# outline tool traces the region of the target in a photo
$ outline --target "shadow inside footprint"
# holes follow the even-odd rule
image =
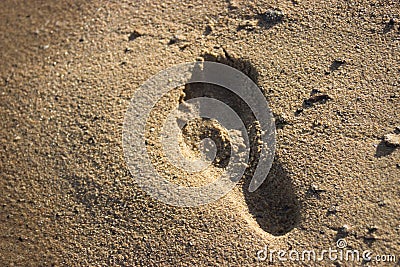
[[[300,204],[293,187],[291,179],[279,159],[275,159],[267,178],[261,186],[254,192],[247,192],[251,177],[246,178],[243,188],[244,195],[250,212],[255,218],[260,227],[265,231],[275,236],[284,235],[293,229],[300,221]]]
[[[250,145],[250,150],[248,166],[244,174],[245,180],[243,187],[243,191],[249,211],[263,230],[273,235],[282,235],[287,233],[295,227],[300,221],[300,205],[293,188],[292,181],[279,160],[275,159],[269,174],[263,184],[254,192],[250,193],[248,188],[260,158],[260,129],[257,121],[250,107],[237,95],[228,89],[215,85],[199,83],[193,83],[185,86],[184,92],[185,94],[183,101],[199,97],[207,97],[217,99],[223,102],[231,107],[244,123],[248,134]],[[258,72],[249,61],[234,58],[223,49],[223,53],[218,56],[207,54],[201,56],[206,60],[226,64],[241,71],[251,78],[256,84],[258,80]],[[220,155],[230,154],[225,151]],[[225,147],[217,143],[217,147]],[[211,137],[216,142],[221,141]]]

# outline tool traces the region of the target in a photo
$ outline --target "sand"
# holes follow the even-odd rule
[[[111,265],[134,266],[264,266],[269,262],[257,260],[257,252],[265,247],[277,250],[325,250],[337,248],[337,239],[346,239],[348,249],[373,251],[373,255],[395,255],[397,265],[400,258],[400,147],[390,144],[384,136],[391,135],[391,140],[397,138],[400,121],[400,4],[396,1],[262,1],[244,1],[96,1],[92,3],[64,1],[7,1],[1,1],[0,46],[1,53],[0,78],[1,149],[0,171],[0,265],[5,266],[98,266]],[[195,60],[214,60],[234,66],[250,76],[262,90],[276,119],[276,151],[274,163],[266,182],[254,193],[247,192],[248,179],[243,180],[227,196],[210,205],[192,208],[169,206],[152,198],[138,186],[127,167],[122,147],[122,134],[124,115],[137,88],[154,74],[172,65]],[[275,258],[273,264],[343,266],[363,264],[340,260],[280,262]],[[176,173],[161,163],[160,169],[171,180]],[[166,112],[171,102],[164,100],[158,107]],[[155,119],[148,126],[157,128],[160,122]],[[192,136],[194,127],[186,129]],[[211,173],[218,174],[218,165]]]

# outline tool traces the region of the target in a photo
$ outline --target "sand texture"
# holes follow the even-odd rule
[[[348,1],[259,0],[255,1],[91,1],[22,1],[2,0],[0,4],[0,156],[0,266],[266,266],[269,262],[257,260],[257,251],[266,247],[277,250],[322,250],[337,247],[337,240],[345,239],[349,248],[397,257],[390,267],[400,263],[400,4],[398,0]],[[124,117],[132,97],[139,86],[156,73],[173,65],[197,60],[215,61],[235,67],[250,77],[262,90],[275,117],[276,133],[275,159],[266,181],[252,194],[248,190],[254,157],[245,176],[229,194],[212,204],[189,208],[170,206],[152,198],[137,185],[125,162],[122,141]],[[172,91],[158,101],[146,126],[147,149],[157,171],[170,181],[187,186],[202,185],[220,175],[227,163],[227,132],[215,121],[195,121],[186,127],[179,145],[188,158],[198,158],[199,141],[205,136],[213,136],[219,149],[212,167],[199,174],[185,175],[165,159],[158,135],[170,109],[197,94],[193,87],[186,86]],[[241,110],[252,141],[257,140],[257,123],[231,95],[204,86],[201,92],[221,97]],[[316,262],[280,262],[275,259],[274,266],[327,266],[380,265],[376,262],[348,262],[339,260]],[[257,155],[259,144],[254,143],[251,156]]]

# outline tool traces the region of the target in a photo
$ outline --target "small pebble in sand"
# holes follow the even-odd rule
[[[346,224],[345,224],[338,229],[338,233],[344,235],[348,235],[350,230],[350,227]]]
[[[207,35],[211,34],[213,30],[213,26],[211,25],[207,25],[205,28],[203,35],[207,36]]]
[[[384,137],[384,141],[385,141],[387,145],[392,146],[400,146],[400,134],[386,134]]]
[[[251,20],[245,20],[241,22],[237,28],[237,30],[241,30],[252,31],[256,28],[257,24],[257,21]]]
[[[379,208],[380,207],[384,207],[388,205],[389,204],[387,200],[379,200],[378,203]]]
[[[329,68],[329,72],[328,70],[325,74],[327,75],[334,71],[338,70],[342,65],[346,64],[346,60],[342,58],[336,58],[331,64]]]
[[[325,193],[326,191],[327,190],[321,189],[318,185],[312,184],[311,184],[308,190],[308,193],[314,195],[318,197],[320,197],[321,192],[322,193]]]
[[[377,240],[378,239],[376,235],[374,234],[368,234],[363,237],[364,241],[365,242],[369,244],[371,244]]]
[[[397,22],[396,21],[394,18],[390,18],[389,22],[388,23],[389,25],[393,25]]]
[[[168,45],[171,45],[183,42],[184,41],[185,41],[184,37],[180,35],[175,35],[171,37],[168,43]]]
[[[228,0],[229,8],[230,9],[238,9],[239,7],[238,3],[236,2],[238,1],[232,0]]]
[[[128,40],[131,41],[132,41],[141,36],[142,36],[142,34],[136,31],[134,31],[129,35]]]
[[[331,205],[328,209],[328,214],[336,214],[339,210],[338,206],[336,205]]]
[[[339,64],[345,64],[346,62],[346,60],[342,58],[336,58],[334,61],[334,63]]]
[[[92,145],[93,145],[97,142],[96,141],[94,137],[89,137],[88,139],[88,143]]]
[[[303,108],[300,108],[295,111],[295,116],[299,116],[304,110]]]
[[[278,10],[277,10],[269,9],[271,10],[267,10],[262,16],[264,22],[269,23],[278,23],[282,21],[284,16],[284,14],[282,11]]]
[[[310,107],[317,103],[319,103],[323,104],[332,99],[329,95],[325,94],[317,94],[319,95],[314,95],[309,98],[304,100],[303,103],[303,107]]]

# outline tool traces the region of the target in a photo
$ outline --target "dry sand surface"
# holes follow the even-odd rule
[[[400,150],[398,146],[400,130],[400,4],[398,0],[350,1],[310,1],[294,0],[272,1],[91,1],[17,1],[3,0],[0,4],[0,114],[1,118],[0,203],[0,266],[100,266],[111,265],[134,266],[264,266],[269,262],[257,260],[257,252],[267,245],[270,250],[310,250],[337,249],[337,239],[346,239],[347,249],[372,251],[374,255],[396,255],[396,260],[388,265],[400,264]],[[248,74],[262,89],[276,120],[276,156],[266,182],[254,193],[247,192],[248,177],[226,196],[212,204],[193,208],[173,207],[152,198],[138,186],[125,164],[122,142],[124,115],[137,88],[154,74],[172,65],[203,59],[226,63]],[[155,136],[163,116],[182,94],[182,89],[159,101],[149,126],[155,129],[148,137],[153,161],[163,163]],[[341,260],[279,262],[275,254],[273,264],[340,266],[380,264],[376,262],[348,262]],[[178,175],[166,164],[157,168],[171,179]],[[202,126],[198,123],[185,131],[194,138]],[[207,175],[212,177],[221,171],[223,164],[214,166]]]

